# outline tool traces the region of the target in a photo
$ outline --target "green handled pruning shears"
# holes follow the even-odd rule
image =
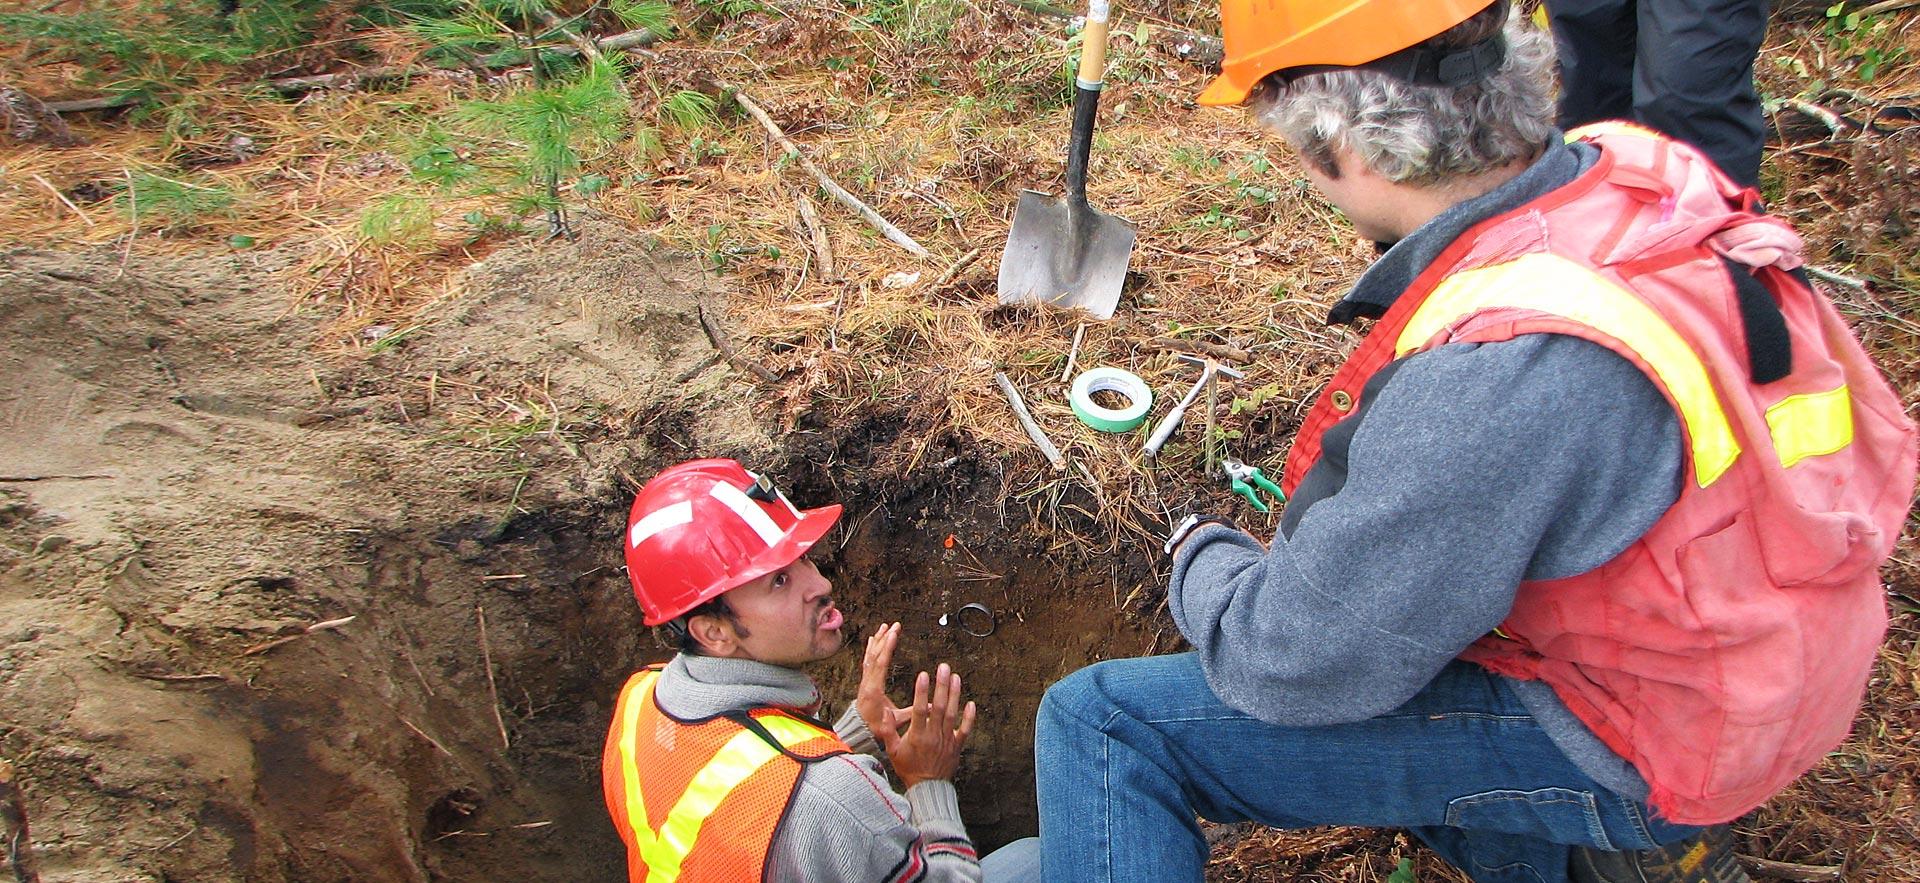
[[[1265,491],[1278,502],[1284,503],[1286,498],[1281,489],[1275,484],[1265,477],[1259,468],[1250,466],[1236,459],[1228,458],[1222,463],[1225,473],[1229,480],[1232,491],[1246,499],[1255,509],[1263,513],[1271,511],[1270,507],[1258,497],[1258,491]]]

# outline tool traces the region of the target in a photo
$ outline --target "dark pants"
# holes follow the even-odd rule
[[[1734,179],[1750,186],[1757,183],[1764,133],[1760,103],[1753,82],[1754,61],[1766,30],[1769,0],[1545,0],[1564,80],[1559,120],[1564,128],[1604,119],[1631,119],[1697,146]]]

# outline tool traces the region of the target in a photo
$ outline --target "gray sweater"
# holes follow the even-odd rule
[[[768,863],[768,880],[802,883],[924,881],[980,881],[981,874],[973,846],[962,823],[952,782],[932,779],[912,786],[904,797],[893,790],[875,753],[879,746],[854,707],[849,707],[834,726],[835,733],[856,752],[808,764],[799,780],[793,800],[775,833]],[[775,706],[807,712],[822,704],[815,684],[801,671],[748,660],[681,655],[676,656],[664,670],[655,689],[660,707],[678,718],[702,718],[728,711]]]
[[[1652,382],[1629,362],[1602,346],[1569,336],[1536,334],[1498,343],[1446,345],[1396,361],[1361,395],[1362,409],[1328,446],[1338,465],[1313,470],[1300,489],[1312,499],[1293,503],[1269,549],[1245,533],[1214,524],[1195,532],[1176,554],[1169,590],[1170,612],[1199,654],[1208,683],[1225,703],[1276,725],[1309,726],[1357,721],[1389,712],[1411,698],[1466,647],[1506,618],[1522,580],[1556,579],[1589,571],[1612,558],[1641,536],[1677,498],[1682,472],[1682,435],[1676,414]],[[1425,267],[1467,227],[1565,184],[1593,163],[1596,150],[1555,140],[1530,168],[1495,191],[1455,206],[1389,249],[1362,277],[1336,312],[1376,313],[1393,302]],[[1543,683],[1508,681],[1557,745],[1587,774],[1616,793],[1643,800],[1648,788],[1630,765],[1598,741]]]

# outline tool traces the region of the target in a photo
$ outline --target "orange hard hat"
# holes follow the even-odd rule
[[[703,459],[672,466],[647,483],[638,493],[630,513],[624,552],[628,573],[647,626],[662,625],[725,592],[794,563],[834,525],[843,509],[838,504],[800,511],[769,480],[728,459]]]
[[[1221,0],[1221,15],[1224,55],[1221,73],[1197,99],[1201,105],[1226,106],[1242,104],[1259,81],[1276,71],[1307,66],[1350,67],[1376,61],[1442,33],[1491,5],[1496,0]]]

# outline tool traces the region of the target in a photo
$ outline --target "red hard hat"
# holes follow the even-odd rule
[[[675,465],[660,473],[641,489],[631,509],[625,543],[625,558],[635,593],[649,627],[665,623],[733,588],[794,563],[835,524],[843,508],[837,504],[801,512],[765,478],[728,459],[704,459]]]

